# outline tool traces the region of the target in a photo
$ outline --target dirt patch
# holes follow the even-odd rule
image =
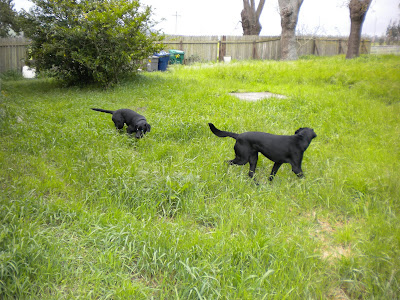
[[[347,257],[349,257],[351,253],[351,251],[350,247],[338,246],[331,246],[329,247],[328,247],[323,250],[322,257],[324,259],[332,260],[336,258],[341,258],[342,256]]]
[[[337,300],[348,300],[350,299],[345,292],[340,287],[336,287],[334,290],[333,288],[329,294],[328,299]]]
[[[329,221],[317,216],[315,211],[310,214],[305,215],[308,218],[312,218],[317,224],[316,228],[310,233],[312,237],[317,239],[322,242],[322,246],[319,250],[323,251],[322,252],[321,258],[333,263],[335,259],[339,259],[342,257],[351,257],[351,249],[350,245],[334,244],[332,235],[336,232],[336,228],[341,228],[345,224],[338,222],[332,226]]]
[[[275,94],[268,92],[256,92],[252,93],[230,93],[228,94],[236,97],[242,100],[249,101],[257,101],[259,100],[271,98],[286,99],[287,97],[283,95]]]

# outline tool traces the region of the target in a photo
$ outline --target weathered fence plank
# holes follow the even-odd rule
[[[218,56],[219,41],[218,36],[167,36],[163,43],[168,46],[168,50],[170,49],[181,50],[185,52],[185,60],[202,61],[216,61]]]
[[[30,40],[25,38],[0,38],[0,73],[11,70],[18,70],[22,73],[22,68],[25,64],[26,52],[27,45],[30,45]]]
[[[378,46],[372,46],[371,49],[371,54],[393,54],[400,55],[400,46],[398,45],[382,45]]]
[[[280,60],[280,37],[244,36],[223,36],[220,38],[214,37],[204,37],[191,42],[190,37],[180,36],[167,37],[164,42],[166,50],[173,49],[179,46],[181,50],[185,51],[185,57],[193,57],[197,56],[201,58],[201,61],[223,61],[223,56],[229,56],[233,59],[238,60],[252,59],[273,60]],[[347,49],[348,38],[301,37],[297,37],[298,56],[310,55],[327,56],[345,54]],[[371,41],[363,39],[360,46],[360,53],[365,54],[370,53],[371,45]]]

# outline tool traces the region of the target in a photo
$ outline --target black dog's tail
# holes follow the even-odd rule
[[[238,139],[237,138],[239,134],[225,131],[222,131],[216,128],[212,123],[208,123],[209,126],[211,131],[217,136],[220,137],[230,137],[236,139]]]
[[[95,108],[91,108],[92,110],[106,113],[113,114],[114,112],[115,111],[101,109]]]

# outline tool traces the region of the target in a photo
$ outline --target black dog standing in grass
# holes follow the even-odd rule
[[[250,166],[249,176],[253,178],[258,159],[258,153],[260,152],[266,157],[274,162],[273,168],[268,180],[272,181],[278,170],[283,163],[290,163],[292,167],[292,171],[300,178],[304,177],[301,166],[304,152],[308,147],[313,139],[317,136],[312,128],[301,128],[296,131],[294,135],[289,136],[283,135],[277,135],[261,132],[247,132],[240,134],[218,130],[212,123],[208,123],[211,130],[217,137],[230,137],[236,140],[234,148],[236,156],[235,159],[228,161],[229,164],[243,165],[249,162]]]
[[[151,126],[147,122],[145,117],[139,114],[132,110],[128,109],[121,109],[114,111],[95,108],[91,109],[97,111],[112,114],[112,120],[118,130],[121,130],[124,126],[125,123],[128,127],[127,128],[127,134],[131,134],[135,132],[135,137],[139,139],[143,137],[146,132],[150,132]]]

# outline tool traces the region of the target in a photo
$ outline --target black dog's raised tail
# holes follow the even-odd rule
[[[211,131],[217,136],[220,137],[230,137],[235,139],[236,140],[239,134],[226,131],[222,131],[216,128],[212,123],[208,123],[209,126]]]
[[[92,110],[106,113],[113,114],[114,112],[115,111],[101,109],[95,108],[91,108]]]

